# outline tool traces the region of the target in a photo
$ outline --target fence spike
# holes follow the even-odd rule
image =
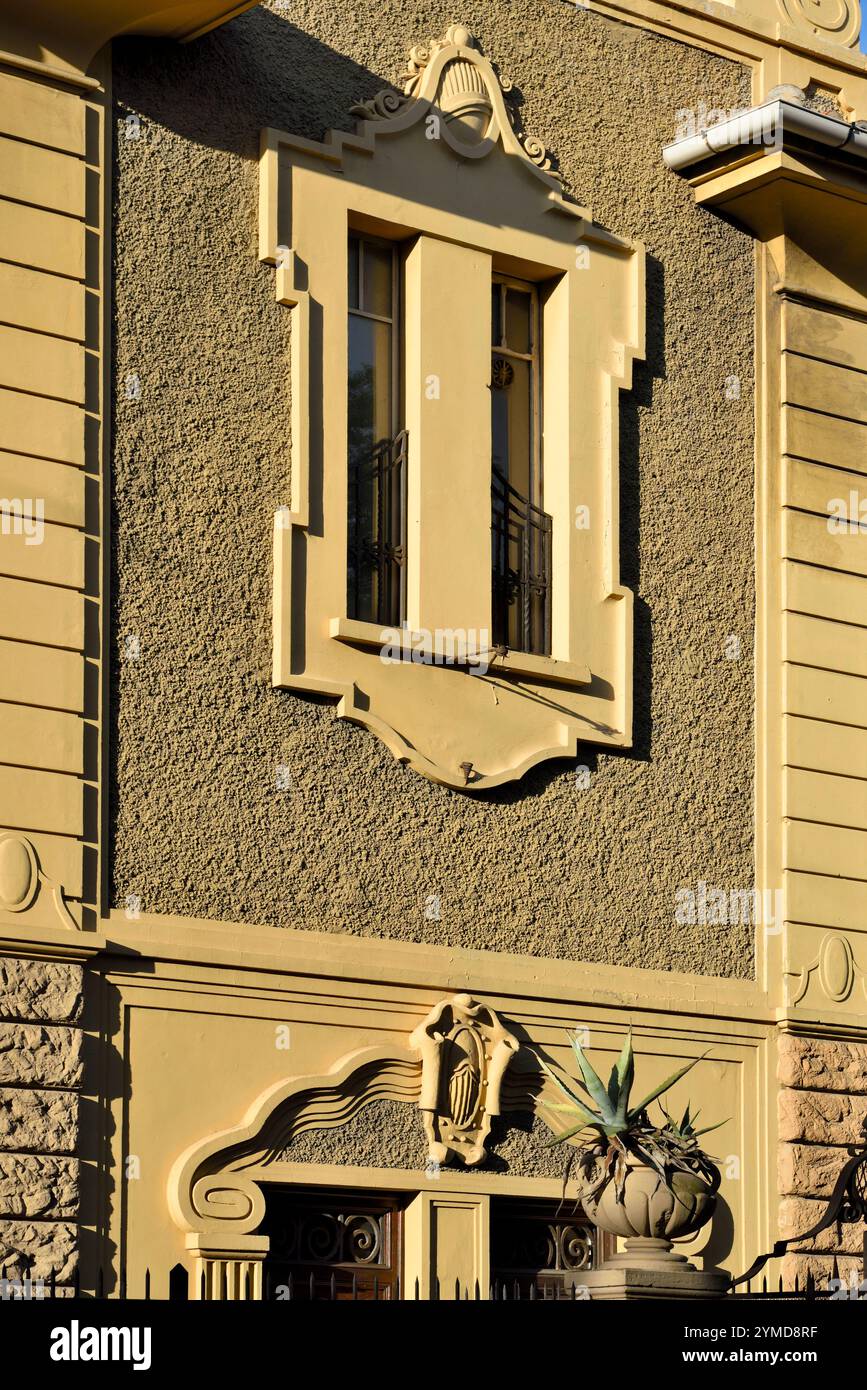
[[[481,1297],[479,1281],[477,1277],[475,1284],[475,1301],[480,1301]]]
[[[418,1301],[420,1296],[419,1278],[416,1276],[415,1285],[415,1290],[414,1297],[415,1301]]]
[[[832,1277],[835,1279],[839,1279],[839,1273],[838,1260],[836,1254],[834,1254],[832,1262]]]
[[[144,1300],[149,1302],[151,1294],[151,1279],[149,1267],[146,1266],[144,1284]]]
[[[332,1272],[330,1282],[330,1300],[335,1302],[337,1297],[336,1292],[336,1277],[334,1272]]]

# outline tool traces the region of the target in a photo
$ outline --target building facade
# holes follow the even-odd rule
[[[560,1201],[563,1163],[539,1057],[566,1062],[574,1028],[602,1072],[632,1028],[642,1090],[699,1056],[671,1102],[702,1107],[723,1176],[718,1213],[686,1250],[698,1269],[743,1271],[762,1250],[814,1223],[867,1116],[867,268],[867,59],[858,52],[859,5],[655,0],[473,0],[462,13],[363,0],[348,15],[312,0],[233,6],[219,1],[40,4],[0,26],[0,1275],[163,1297],[179,1264],[195,1297],[259,1297],[291,1277],[424,1297],[532,1275],[554,1282],[605,1261],[605,1240]],[[861,1271],[860,1232],[840,1227],[784,1258],[784,1277]]]

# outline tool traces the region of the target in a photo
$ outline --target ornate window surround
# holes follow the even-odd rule
[[[291,308],[292,435],[289,503],[274,518],[274,686],[341,697],[337,713],[376,732],[400,760],[445,785],[472,792],[513,780],[544,759],[574,754],[580,740],[623,748],[632,742],[632,594],[618,582],[618,394],[630,385],[632,360],[643,353],[644,249],[594,224],[589,211],[567,201],[539,143],[519,134],[506,99],[512,83],[498,76],[465,26],[452,26],[444,38],[411,53],[405,92],[388,91],[358,109],[359,133],[331,132],[323,143],[265,129],[261,143],[260,259],[275,265],[277,301]],[[407,626],[396,638],[403,659],[393,659],[396,633],[346,617],[347,449],[346,355],[347,237],[350,228],[412,242],[407,259],[405,297],[406,426],[409,432]],[[493,272],[538,281],[543,291],[546,510],[554,515],[552,657],[490,651],[484,640],[491,627],[490,490],[490,283]]]

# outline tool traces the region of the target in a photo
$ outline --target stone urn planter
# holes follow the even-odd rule
[[[673,1241],[693,1235],[711,1219],[715,1208],[718,1173],[708,1165],[707,1174],[674,1172],[666,1183],[657,1171],[635,1158],[627,1158],[621,1193],[613,1178],[602,1182],[603,1168],[599,1161],[583,1165],[583,1180],[579,1187],[579,1196],[586,1215],[603,1231],[625,1239],[626,1251],[607,1260],[608,1265],[631,1268],[646,1268],[672,1264],[692,1269],[684,1256],[673,1251]]]
[[[581,1074],[576,1084],[539,1057],[541,1069],[568,1103],[546,1101],[552,1110],[569,1116],[569,1122],[548,1142],[553,1145],[577,1141],[577,1149],[567,1165],[566,1178],[577,1160],[578,1196],[588,1217],[602,1230],[625,1240],[625,1251],[605,1261],[604,1266],[586,1276],[585,1282],[598,1288],[620,1289],[620,1296],[692,1296],[682,1291],[691,1286],[702,1296],[712,1296],[727,1276],[712,1272],[697,1272],[684,1256],[673,1251],[673,1242],[696,1233],[714,1214],[720,1171],[700,1146],[700,1137],[718,1125],[697,1129],[689,1104],[679,1122],[662,1107],[660,1097],[678,1083],[702,1058],[694,1058],[649,1091],[636,1105],[630,1100],[636,1069],[630,1032],[606,1086],[596,1072],[576,1034],[568,1034]],[[659,1102],[662,1120],[650,1118],[650,1103]],[[642,1288],[636,1295],[623,1291],[627,1284]]]

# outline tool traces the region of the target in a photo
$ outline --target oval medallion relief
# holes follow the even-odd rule
[[[39,887],[38,861],[32,845],[25,838],[7,833],[0,836],[0,909],[11,912],[25,911],[31,904]]]

